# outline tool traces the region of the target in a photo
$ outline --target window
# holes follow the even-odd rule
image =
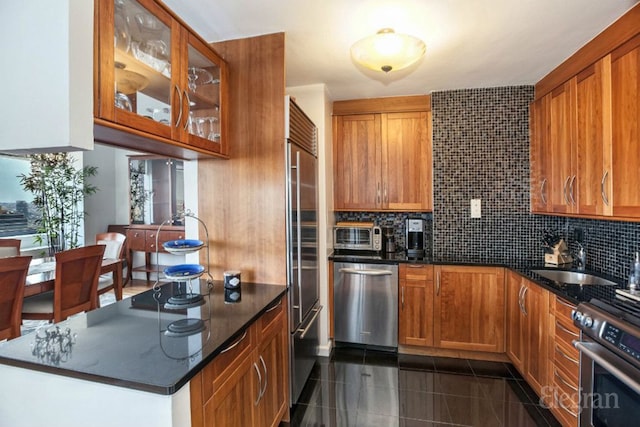
[[[28,248],[33,246],[33,238],[28,237],[36,233],[37,227],[35,223],[39,217],[39,213],[32,204],[33,196],[30,192],[24,190],[21,185],[19,175],[30,173],[30,160],[24,157],[0,155],[0,197],[0,238],[14,236],[24,236],[22,248]]]

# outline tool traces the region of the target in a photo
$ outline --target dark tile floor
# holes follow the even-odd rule
[[[364,427],[379,426],[389,427],[504,426],[508,427],[559,426],[551,413],[539,404],[537,396],[512,366],[505,363],[423,356],[414,356],[351,348],[336,348],[331,358],[319,358],[299,402],[292,410],[290,426]]]

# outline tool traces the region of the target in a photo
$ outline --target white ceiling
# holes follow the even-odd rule
[[[286,32],[286,71],[287,87],[325,83],[333,100],[420,94],[455,89],[534,84],[591,39],[622,15],[640,0],[165,0],[166,4],[207,41],[219,41],[279,32]],[[354,65],[349,56],[349,48],[355,41],[390,26],[397,32],[417,36],[427,43],[426,57],[409,69],[384,74],[364,70]]]

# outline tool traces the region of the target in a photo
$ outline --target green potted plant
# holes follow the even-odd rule
[[[82,208],[85,196],[97,192],[97,187],[87,183],[86,178],[97,174],[97,166],[86,166],[79,170],[72,164],[76,161],[67,153],[47,153],[30,155],[31,170],[28,175],[23,174],[19,176],[22,187],[34,195],[33,205],[41,212],[41,218],[37,221],[38,231],[35,241],[40,245],[44,244],[44,236],[46,237],[50,255],[63,250],[75,248],[79,246],[80,229],[85,212]]]

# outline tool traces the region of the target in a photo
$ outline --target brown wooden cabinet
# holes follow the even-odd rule
[[[434,315],[434,345],[441,348],[499,353],[503,353],[505,348],[504,328],[505,310],[505,291],[504,268],[469,266],[436,266],[434,270],[435,278]]]
[[[546,96],[531,103],[530,108],[530,130],[531,134],[530,145],[530,171],[531,177],[530,182],[531,212],[538,213],[545,213],[550,211],[549,205],[551,180],[549,136],[549,118],[550,110],[549,106],[550,96]]]
[[[640,193],[638,189],[640,185],[640,77],[640,35],[638,35],[612,52],[611,57],[612,138],[613,142],[612,161],[612,191],[613,215],[617,217],[634,218],[640,218]]]
[[[550,325],[548,338],[549,362],[548,383],[550,387],[542,392],[552,412],[564,427],[576,427],[579,410],[579,352],[573,345],[573,340],[579,340],[580,330],[572,323],[571,312],[577,307],[556,295],[549,300],[549,319]]]
[[[510,272],[508,278],[507,321],[507,354],[513,363],[537,394],[541,396],[544,392],[543,388],[548,384],[547,373],[548,316],[549,292],[539,286],[516,273]]]
[[[428,347],[433,346],[433,301],[434,295],[433,266],[420,264],[403,264],[399,265],[399,286],[400,290],[399,307],[399,321],[398,340],[399,344]]]
[[[165,241],[184,239],[185,237],[184,227],[178,226],[164,226],[158,235],[158,225],[131,225],[126,227],[127,245],[128,251],[127,260],[129,279],[132,279],[133,272],[145,272],[147,277],[148,282],[150,278],[150,273],[164,270],[165,266],[158,265],[151,262],[151,256],[153,252],[166,253],[162,245]],[[137,251],[144,252],[145,258],[145,264],[141,266],[133,266],[133,253]]]
[[[572,197],[572,188],[575,178],[573,157],[574,149],[573,139],[574,129],[572,110],[572,97],[574,93],[574,86],[568,82],[552,91],[549,103],[549,140],[551,176],[550,187],[550,204],[552,213],[569,213],[574,211],[574,203]]]
[[[226,104],[227,67],[225,63],[217,53],[161,3],[154,0],[97,0],[96,7],[95,80],[94,91],[95,140],[141,151],[188,159],[211,156],[226,156],[228,152],[226,133]]]
[[[288,373],[287,332],[285,314],[286,297],[281,302],[269,309],[234,342],[230,345],[202,370],[191,382],[191,403],[192,425],[200,427],[236,427],[259,426],[271,427],[278,426],[288,409]]]
[[[355,114],[335,114],[340,107],[335,102],[333,135],[334,147],[334,168],[335,172],[334,209],[339,210],[365,210],[432,211],[432,170],[431,111],[426,111],[378,112],[359,112]],[[372,110],[372,105],[366,99],[360,108]],[[357,105],[348,111],[355,111],[360,107]],[[342,101],[348,103],[354,101]]]

